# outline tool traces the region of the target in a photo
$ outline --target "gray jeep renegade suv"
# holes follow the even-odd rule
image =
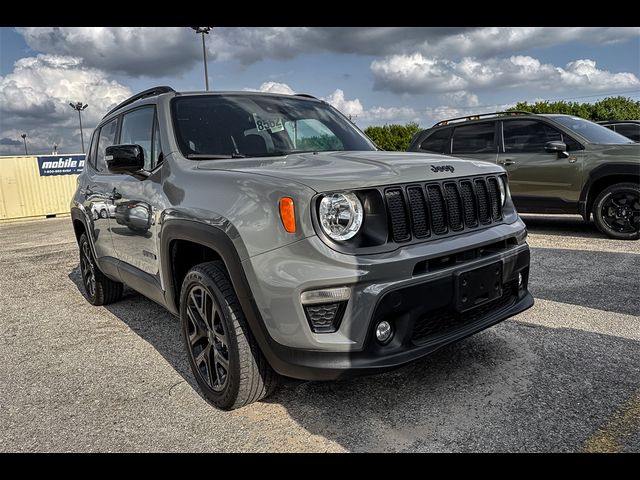
[[[534,300],[528,291],[529,255],[525,227],[512,205],[504,169],[497,165],[423,153],[380,152],[361,131],[329,104],[308,96],[239,92],[179,93],[168,87],[157,87],[134,96],[108,112],[93,134],[87,161],[71,205],[72,220],[79,246],[82,278],[89,302],[98,306],[119,300],[125,283],[180,317],[188,361],[205,396],[219,408],[233,409],[261,399],[275,387],[277,374],[303,379],[330,380],[352,374],[382,371],[416,359],[531,307]],[[106,215],[91,214],[100,206]]]

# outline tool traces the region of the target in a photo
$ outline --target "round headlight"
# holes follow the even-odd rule
[[[319,218],[322,229],[330,238],[340,241],[347,240],[355,236],[361,227],[363,219],[363,208],[361,202],[354,193],[334,193],[326,195],[321,201],[319,208]]]
[[[506,200],[507,195],[506,194],[508,186],[507,186],[505,177],[500,176],[502,177],[499,178],[498,184],[500,195],[501,205],[504,207]]]

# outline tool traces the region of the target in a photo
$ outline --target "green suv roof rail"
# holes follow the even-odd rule
[[[165,93],[171,92],[175,92],[174,88],[167,86],[156,86],[143,91],[125,100],[110,110],[105,114],[103,118],[105,118],[114,112],[140,99]]]
[[[483,114],[471,115],[444,120],[438,122],[431,128],[440,126],[447,125],[452,122],[458,122],[474,120],[480,119],[480,117],[494,116],[501,115],[531,115],[531,112],[523,111],[502,111],[498,112],[488,113]]]

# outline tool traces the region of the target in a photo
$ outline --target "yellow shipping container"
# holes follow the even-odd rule
[[[76,188],[78,174],[49,174],[42,177],[38,162],[38,156],[26,156],[0,157],[0,221],[4,220],[62,214],[69,213],[71,200]],[[71,157],[58,155],[49,157],[53,160]],[[41,157],[45,161],[49,159]]]

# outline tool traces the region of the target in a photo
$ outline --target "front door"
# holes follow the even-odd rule
[[[84,197],[84,205],[89,227],[88,231],[95,249],[96,256],[99,261],[106,257],[115,257],[109,226],[115,212],[113,193],[114,185],[113,186],[114,176],[107,171],[104,158],[106,147],[114,145],[118,127],[118,119],[117,118],[102,126],[94,135],[91,143],[87,160],[86,174],[79,177],[85,184],[80,186]]]
[[[115,189],[114,214],[111,225],[111,229],[114,248],[118,257],[125,265],[120,264],[122,268],[132,267],[154,277],[155,281],[159,281],[159,266],[156,222],[161,200],[164,196],[160,183],[161,172],[157,167],[161,152],[159,134],[155,120],[155,107],[145,106],[126,113],[122,116],[122,124],[119,144],[135,144],[141,146],[144,153],[145,165],[144,171],[137,175],[125,174],[115,175]]]
[[[526,120],[506,120],[502,122],[503,147],[498,155],[498,163],[505,167],[508,173],[510,189],[516,208],[523,212],[576,213],[582,182],[582,167],[584,156],[578,143],[547,123],[537,120]],[[556,152],[545,151],[545,144],[551,141],[563,141],[567,144],[568,158]]]

